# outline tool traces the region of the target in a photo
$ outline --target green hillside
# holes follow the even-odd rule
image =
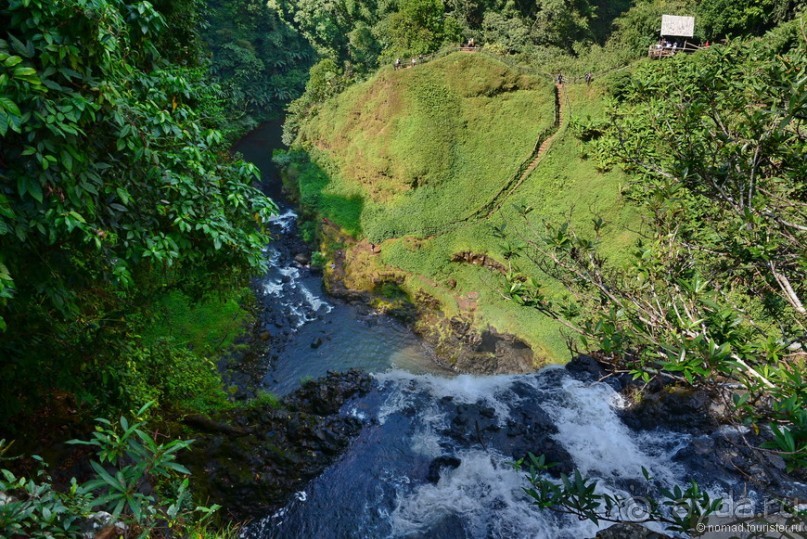
[[[349,229],[358,229],[375,241],[403,234],[420,234],[454,221],[458,213],[485,204],[530,153],[537,133],[552,124],[554,102],[551,83],[511,71],[505,64],[489,58],[470,54],[454,54],[414,68],[395,71],[388,67],[365,83],[355,85],[322,107],[315,119],[301,128],[300,140],[310,143],[320,162],[331,164],[336,172],[323,193],[330,196],[359,197],[364,201],[358,224],[344,223]]]
[[[582,145],[566,129],[570,117],[596,117],[605,113],[600,89],[583,85],[567,85],[559,91],[563,121],[555,127],[556,89],[548,78],[518,72],[491,55],[468,53],[454,53],[414,68],[395,70],[389,67],[326,102],[301,128],[296,146],[307,150],[312,162],[297,170],[302,205],[331,220],[357,239],[380,244],[380,256],[360,256],[361,246],[348,247],[348,286],[370,288],[379,275],[391,271],[403,279],[403,288],[413,297],[420,289],[439,299],[447,315],[463,315],[480,328],[490,325],[500,331],[515,334],[530,344],[540,361],[563,361],[568,355],[558,324],[539,313],[517,307],[502,295],[505,276],[494,268],[451,261],[455,254],[467,252],[484,255],[504,267],[509,265],[502,242],[493,231],[504,224],[514,238],[545,220],[557,221],[570,217],[579,229],[591,231],[593,215],[601,215],[610,225],[605,228],[604,249],[616,259],[633,241],[630,223],[638,222],[636,210],[626,207],[618,192],[625,179],[619,172],[600,173],[582,154]],[[521,174],[533,159],[537,143],[555,134],[532,174]],[[565,291],[546,277],[547,291],[560,295]],[[534,208],[525,221],[515,208],[526,206]]]

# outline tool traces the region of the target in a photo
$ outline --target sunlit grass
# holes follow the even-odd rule
[[[331,100],[303,127],[303,139],[323,175],[316,186],[301,176],[301,192],[316,191],[318,199],[312,206],[350,232],[383,243],[382,262],[408,275],[403,286],[413,296],[420,289],[439,299],[448,315],[471,316],[477,328],[492,326],[502,332],[515,334],[530,344],[541,362],[558,362],[569,358],[561,326],[541,313],[516,306],[504,294],[504,276],[489,269],[450,262],[453,254],[463,251],[487,254],[506,264],[502,243],[492,230],[503,225],[511,238],[525,240],[543,232],[543,222],[558,224],[568,220],[581,235],[594,234],[593,218],[600,215],[606,222],[601,246],[612,263],[620,263],[629,251],[641,222],[638,210],[628,205],[619,193],[628,179],[618,169],[602,173],[566,127],[571,116],[603,118],[607,106],[598,86],[568,85],[560,97],[564,102],[564,121],[549,151],[525,182],[490,216],[481,215],[457,224],[490,201],[514,174],[533,149],[538,133],[552,125],[555,111],[551,82],[520,75],[490,57],[470,54],[456,54],[420,67],[397,72],[386,70]],[[557,282],[540,273],[539,280],[547,293],[559,298],[566,292]],[[539,269],[521,257],[513,258],[520,270],[539,275]],[[533,208],[526,220],[516,208],[526,206]],[[461,306],[457,298],[475,298]],[[353,209],[346,220],[345,205]]]
[[[216,357],[232,346],[234,339],[243,333],[250,314],[242,307],[242,300],[252,293],[246,287],[240,293],[226,298],[211,297],[198,302],[192,302],[189,297],[176,290],[162,297],[157,303],[154,310],[155,315],[142,334],[144,345],[148,346],[160,339],[169,337],[176,345],[186,347],[202,355]]]

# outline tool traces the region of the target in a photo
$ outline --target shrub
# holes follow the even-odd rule
[[[42,465],[35,478],[18,477],[8,470],[1,469],[0,490],[6,498],[0,500],[0,535],[7,537],[22,535],[29,537],[73,537],[79,534],[82,526],[93,511],[105,511],[111,514],[112,521],[121,523],[129,533],[145,538],[170,532],[182,534],[196,530],[197,535],[208,525],[218,506],[195,506],[192,502],[187,469],[177,462],[177,455],[191,444],[193,440],[175,440],[159,444],[147,430],[146,415],[153,402],[138,409],[132,422],[122,416],[118,422],[100,419],[92,438],[86,441],[73,440],[73,444],[90,446],[97,449],[97,460],[90,462],[95,475],[80,485],[74,478],[67,492],[56,491],[41,458],[35,457]],[[7,447],[0,441],[0,460]]]

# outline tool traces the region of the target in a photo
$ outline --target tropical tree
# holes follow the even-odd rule
[[[382,37],[382,46],[389,51],[389,55],[409,55],[424,54],[434,51],[445,41],[458,41],[460,37],[460,30],[454,19],[447,18],[442,0],[404,0],[399,3],[398,10],[384,19],[380,25],[379,33]]]
[[[759,35],[773,26],[786,20],[792,15],[798,3],[792,0],[741,0],[737,1],[719,0],[705,0],[698,5],[697,12],[699,25],[708,39],[720,39],[728,36]]]
[[[222,87],[222,104],[226,109],[229,117],[242,122],[227,121],[222,127],[236,129],[239,133],[252,124],[280,111],[284,105],[303,92],[308,71],[316,55],[306,39],[284,22],[277,13],[260,0],[239,1],[229,0],[211,0],[206,11],[206,25],[202,33],[212,57],[210,61],[210,74]]]
[[[258,178],[254,167],[228,159],[221,134],[209,127],[214,123],[204,108],[216,88],[210,88],[199,72],[167,62],[157,50],[158,39],[168,30],[165,18],[149,3],[118,0],[12,0],[0,8],[0,184],[0,356],[0,373],[12,393],[24,398],[32,392],[23,381],[30,375],[48,384],[86,385],[86,377],[119,372],[121,345],[131,337],[130,315],[157,290],[174,285],[197,295],[225,286],[262,267],[261,249],[268,240],[262,224],[274,205],[251,184]]]

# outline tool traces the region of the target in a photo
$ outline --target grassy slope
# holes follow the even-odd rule
[[[341,203],[361,197],[360,230],[372,240],[407,234],[420,234],[445,225],[463,212],[472,210],[488,201],[530,153],[537,133],[551,124],[553,105],[550,85],[538,79],[519,75],[493,59],[472,54],[454,54],[425,65],[396,72],[388,68],[366,82],[352,87],[322,108],[315,120],[304,126],[300,137],[312,142],[321,163],[330,159],[331,182],[323,189],[322,206],[326,213]],[[354,223],[342,222],[346,228],[357,229]]]
[[[300,187],[321,189],[317,209],[347,229],[373,241],[393,237],[382,244],[382,262],[407,274],[406,288],[411,292],[421,288],[440,299],[447,313],[472,315],[477,326],[492,325],[501,331],[516,334],[530,343],[540,359],[560,362],[568,356],[558,324],[537,312],[517,307],[503,297],[504,278],[488,269],[450,262],[452,254],[462,251],[491,254],[501,262],[501,242],[492,235],[492,227],[505,223],[514,236],[529,235],[528,228],[540,230],[541,220],[560,222],[570,216],[578,231],[590,232],[592,212],[602,215],[608,223],[603,250],[617,260],[634,239],[627,226],[638,221],[637,211],[624,205],[618,188],[625,179],[620,172],[599,173],[594,163],[581,157],[581,144],[563,127],[540,165],[494,215],[455,225],[449,224],[487,203],[512,175],[532,150],[537,134],[552,124],[554,100],[549,82],[517,74],[495,60],[482,55],[456,54],[417,68],[398,72],[383,70],[371,80],[355,86],[327,104],[304,129],[301,138],[312,145],[316,163],[329,171],[330,180]],[[602,95],[597,87],[571,86],[560,97],[568,101],[564,117],[604,115]],[[533,205],[529,226],[516,214],[514,205]],[[353,222],[338,211],[344,201],[353,201]],[[547,291],[562,295],[559,285],[545,278]],[[446,285],[451,279],[457,282],[455,290]]]
[[[146,327],[143,336],[143,345],[150,346],[156,344],[160,339],[171,338],[177,345],[189,348],[200,355],[214,358],[220,356],[232,346],[235,338],[244,333],[245,327],[251,315],[240,303],[252,291],[245,287],[237,296],[224,299],[211,297],[194,304],[186,295],[176,291],[161,297],[157,305],[157,313],[151,324]]]

